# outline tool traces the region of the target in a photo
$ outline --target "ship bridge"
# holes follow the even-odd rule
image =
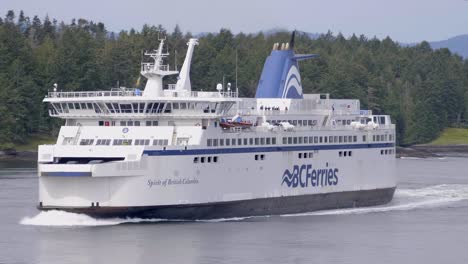
[[[237,92],[226,91],[212,92],[191,91],[163,90],[162,96],[152,97],[144,96],[140,89],[134,89],[122,88],[109,91],[77,92],[49,92],[44,101],[50,103],[49,114],[54,117],[66,118],[81,118],[116,117],[139,117],[143,118],[148,117],[166,116],[175,117],[216,117],[227,113],[235,103],[239,101]]]
[[[163,117],[172,118],[215,118],[227,114],[234,104],[239,101],[237,91],[225,90],[218,85],[216,92],[192,91],[189,77],[191,60],[194,48],[198,43],[198,39],[189,39],[186,57],[180,72],[164,64],[164,59],[170,54],[163,52],[165,39],[161,39],[159,48],[151,52],[146,52],[145,55],[151,58],[153,62],[142,62],[140,74],[148,79],[144,89],[118,87],[107,91],[71,92],[58,91],[56,86],[53,92],[49,92],[44,101],[51,104],[49,112],[51,116],[66,119],[87,119],[108,118],[112,119],[127,118],[142,118],[142,119]],[[163,77],[170,75],[179,74],[177,83],[163,86]]]

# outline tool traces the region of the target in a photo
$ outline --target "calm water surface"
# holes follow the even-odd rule
[[[57,212],[39,213],[35,208],[37,200],[37,184],[35,162],[16,161],[12,162],[0,161],[0,263],[362,263],[468,263],[468,158],[447,158],[443,159],[408,159],[398,160],[399,186],[394,199],[390,204],[377,207],[326,211],[290,216],[278,216],[237,219],[224,219],[200,222],[171,222],[109,219],[99,220],[80,215]]]

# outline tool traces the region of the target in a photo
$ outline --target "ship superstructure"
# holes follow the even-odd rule
[[[163,39],[157,51],[146,53],[154,61],[141,64],[141,75],[148,79],[144,91],[119,87],[108,91],[78,92],[50,92],[44,101],[51,105],[50,115],[65,120],[55,144],[39,146],[38,162],[39,184],[39,208],[43,210],[58,209],[104,217],[129,216],[176,219],[199,219],[224,217],[300,213],[313,210],[382,204],[391,200],[396,186],[395,165],[395,128],[388,115],[373,115],[371,111],[361,110],[359,100],[331,99],[328,94],[303,94],[298,61],[316,57],[314,54],[300,55],[294,53],[294,34],[290,43],[276,44],[265,63],[255,98],[238,98],[238,91],[219,85],[216,92],[192,91],[190,83],[190,62],[198,40],[190,38],[186,57],[180,73],[169,69],[164,63]],[[174,74],[180,74],[177,83],[163,86],[163,77]]]

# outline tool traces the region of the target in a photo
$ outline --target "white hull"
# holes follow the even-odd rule
[[[285,152],[275,151],[253,152],[256,148],[248,148],[252,152],[232,154],[222,153],[221,149],[211,150],[212,154],[202,155],[165,155],[163,151],[153,151],[156,156],[145,154],[140,161],[119,161],[105,164],[83,165],[58,165],[40,164],[39,171],[42,175],[39,182],[40,198],[43,207],[58,208],[86,208],[94,206],[109,207],[170,206],[205,204],[256,199],[369,190],[393,188],[396,186],[394,155],[380,155],[382,149],[393,149],[392,144],[374,144],[366,146],[347,146],[346,151],[352,151],[352,157],[339,157],[338,153],[344,149],[323,150],[320,146],[300,146],[306,150]],[[297,187],[289,186],[282,180],[286,169],[293,173],[295,165],[299,170],[299,174]],[[200,156],[218,156],[217,163],[194,163],[193,158]],[[313,181],[312,172],[314,170],[333,169],[337,178],[322,173]],[[60,172],[70,172],[71,171],[91,172],[90,174],[60,175]],[[298,153],[310,153],[314,153],[312,158],[298,159]],[[255,155],[264,154],[264,160],[255,160]],[[49,171],[59,172],[56,176],[46,176]],[[202,150],[189,150],[185,152],[205,152]]]

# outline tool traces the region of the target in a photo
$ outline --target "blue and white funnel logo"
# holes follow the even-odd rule
[[[302,98],[303,94],[301,80],[300,74],[299,72],[296,64],[291,64],[285,80],[286,80],[282,93],[281,98]]]
[[[294,188],[299,187],[303,188],[308,187],[333,186],[338,184],[338,174],[339,170],[336,168],[313,169],[311,164],[304,165],[294,165],[292,172],[290,170],[286,169],[283,174],[282,179],[282,185],[286,184],[287,187]]]

